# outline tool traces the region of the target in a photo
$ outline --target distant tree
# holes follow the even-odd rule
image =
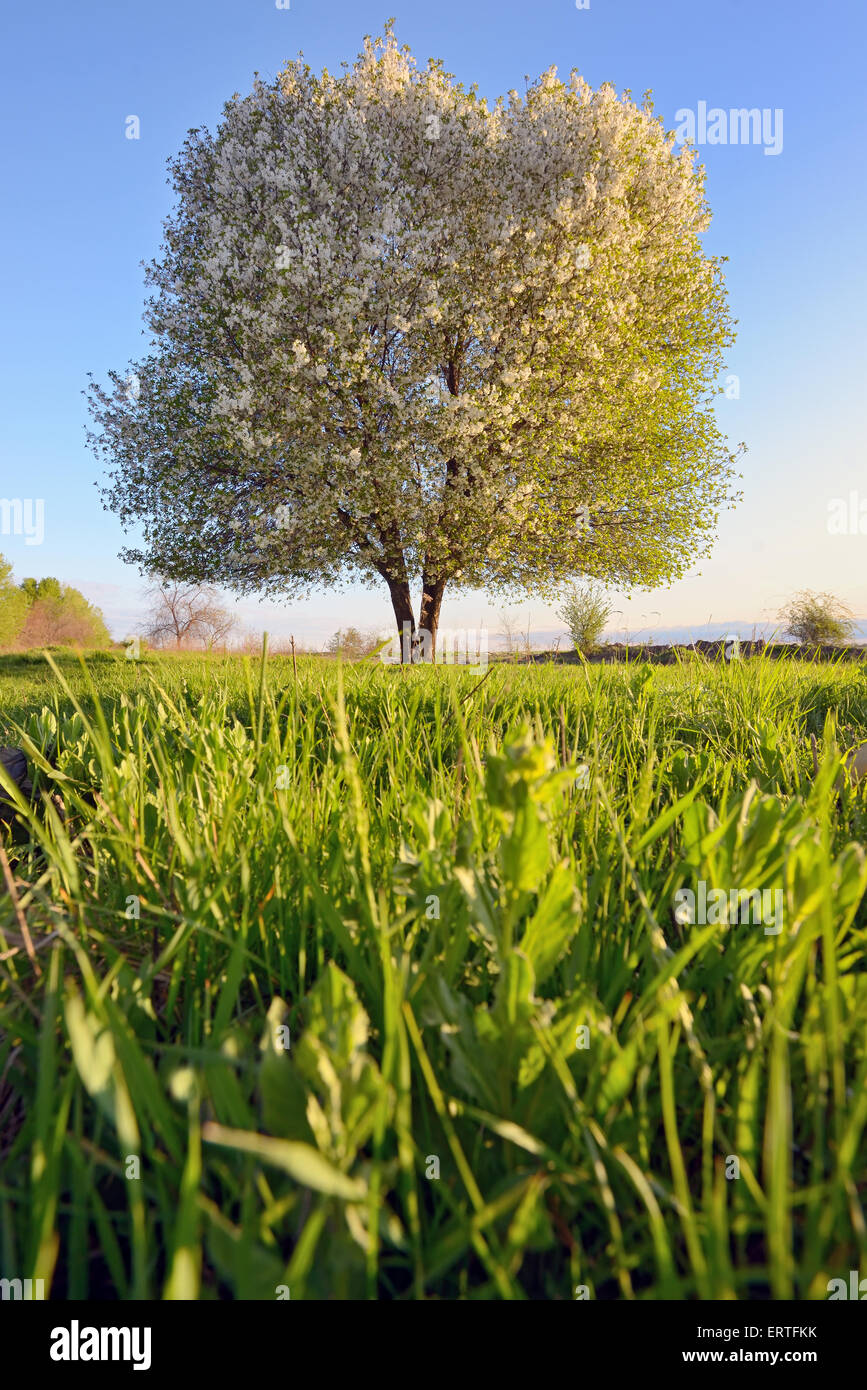
[[[263,644],[263,633],[246,627],[236,627],[233,633],[231,649],[238,654],[253,655],[261,655]],[[274,655],[275,645],[269,638],[268,649],[269,654]]]
[[[506,609],[501,611],[500,618],[501,625],[500,634],[504,639],[506,651],[509,657],[514,656],[518,648],[519,636],[518,622],[516,617]]]
[[[236,620],[221,604],[214,588],[193,583],[183,583],[156,579],[146,592],[151,612],[142,626],[143,634],[156,647],[210,647],[224,642],[236,624]]]
[[[49,599],[58,600],[63,599],[63,587],[56,577],[47,576],[35,582],[34,599],[39,600]],[[32,581],[26,579],[24,583],[29,586]],[[79,592],[76,590],[70,590],[72,592]]]
[[[21,581],[20,588],[26,599],[27,603],[31,604],[40,599],[60,599],[62,595],[62,587],[59,580],[54,577],[46,577],[39,579],[28,577]]]
[[[27,614],[28,602],[20,587],[11,580],[12,565],[0,554],[0,647],[5,647],[14,643],[19,635]]]
[[[80,591],[50,576],[40,580],[30,578],[23,580],[19,590],[25,609],[25,616],[15,644],[22,648],[62,645],[103,648],[110,645],[111,640],[102,612],[88,601]]]
[[[575,649],[579,651],[584,651],[596,645],[613,610],[613,605],[607,598],[603,587],[593,581],[586,581],[582,584],[572,586],[558,614],[565,622]]]
[[[851,637],[854,627],[854,616],[850,607],[828,592],[816,592],[805,590],[794,595],[780,611],[779,616],[786,623],[784,631],[803,645],[845,643]]]

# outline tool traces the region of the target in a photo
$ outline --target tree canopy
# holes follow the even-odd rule
[[[410,585],[422,580],[421,626],[435,631],[445,586],[548,595],[579,573],[629,587],[676,578],[707,551],[720,507],[730,502],[733,457],[714,419],[713,400],[731,330],[719,260],[704,255],[700,237],[709,222],[701,169],[645,104],[550,70],[526,90],[489,104],[432,61],[421,70],[388,30],[337,77],[292,61],[279,76],[228,102],[216,134],[194,129],[170,169],[178,204],[166,223],[162,254],[149,268],[149,355],[91,389],[94,448],[110,467],[105,503],[143,536],[123,557],[170,578],[223,584],[240,592],[295,593],[353,578],[388,584],[397,621],[415,624]]]

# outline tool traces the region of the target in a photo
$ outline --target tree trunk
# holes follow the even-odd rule
[[[412,659],[412,639],[416,628],[409,586],[406,580],[394,580],[385,575],[388,584],[397,626],[401,641],[401,663],[408,664]],[[409,627],[404,626],[408,623]]]
[[[415,621],[409,584],[405,575],[395,577],[382,565],[379,570],[388,585],[397,626],[401,641],[401,660],[405,665],[412,661],[418,631],[427,634],[421,650],[423,655],[427,654],[429,640],[432,661],[436,661],[436,643],[442,599],[447,582],[445,578],[433,579],[427,574],[423,575],[421,608],[418,629]]]
[[[422,586],[422,597],[419,624],[420,630],[430,633],[431,653],[432,662],[436,663],[436,645],[441,605],[447,580],[443,578],[435,580],[424,574]]]

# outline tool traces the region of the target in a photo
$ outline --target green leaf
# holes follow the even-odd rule
[[[307,1090],[291,1060],[291,1051],[282,1046],[283,1037],[288,1037],[288,1030],[285,1020],[288,1015],[288,1008],[282,1000],[275,998],[268,1009],[268,1021],[261,1040],[262,1060],[259,1072],[259,1087],[262,1104],[263,1122],[269,1133],[279,1137],[313,1143],[314,1137],[307,1116]]]
[[[614,1056],[606,1063],[603,1081],[599,1091],[598,1099],[603,1110],[618,1103],[626,1096],[632,1085],[640,1055],[639,1039],[633,1038],[622,1049],[615,1043],[617,1050]]]
[[[540,984],[549,976],[580,926],[580,921],[577,910],[574,875],[568,863],[562,862],[555,866],[534,914],[526,926],[520,945],[521,950],[532,966],[536,982]]]
[[[330,1196],[353,1202],[364,1201],[367,1193],[367,1183],[343,1173],[315,1148],[308,1144],[272,1138],[261,1134],[225,1128],[214,1123],[208,1123],[203,1126],[202,1137],[207,1142],[252,1155],[264,1163],[282,1170],[303,1186]]]

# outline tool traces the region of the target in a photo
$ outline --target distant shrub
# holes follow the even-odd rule
[[[784,631],[802,644],[814,645],[844,643],[850,639],[854,628],[852,609],[829,593],[805,590],[795,594],[780,611],[779,616],[785,623]]]
[[[353,627],[349,627],[345,629],[338,629],[327,642],[326,651],[333,654],[340,654],[344,660],[355,660],[363,657],[374,651],[380,643],[380,639],[374,634],[364,633]]]
[[[597,645],[613,610],[613,603],[606,597],[603,585],[591,580],[572,586],[558,614],[566,624],[571,639],[576,650],[585,651]]]

